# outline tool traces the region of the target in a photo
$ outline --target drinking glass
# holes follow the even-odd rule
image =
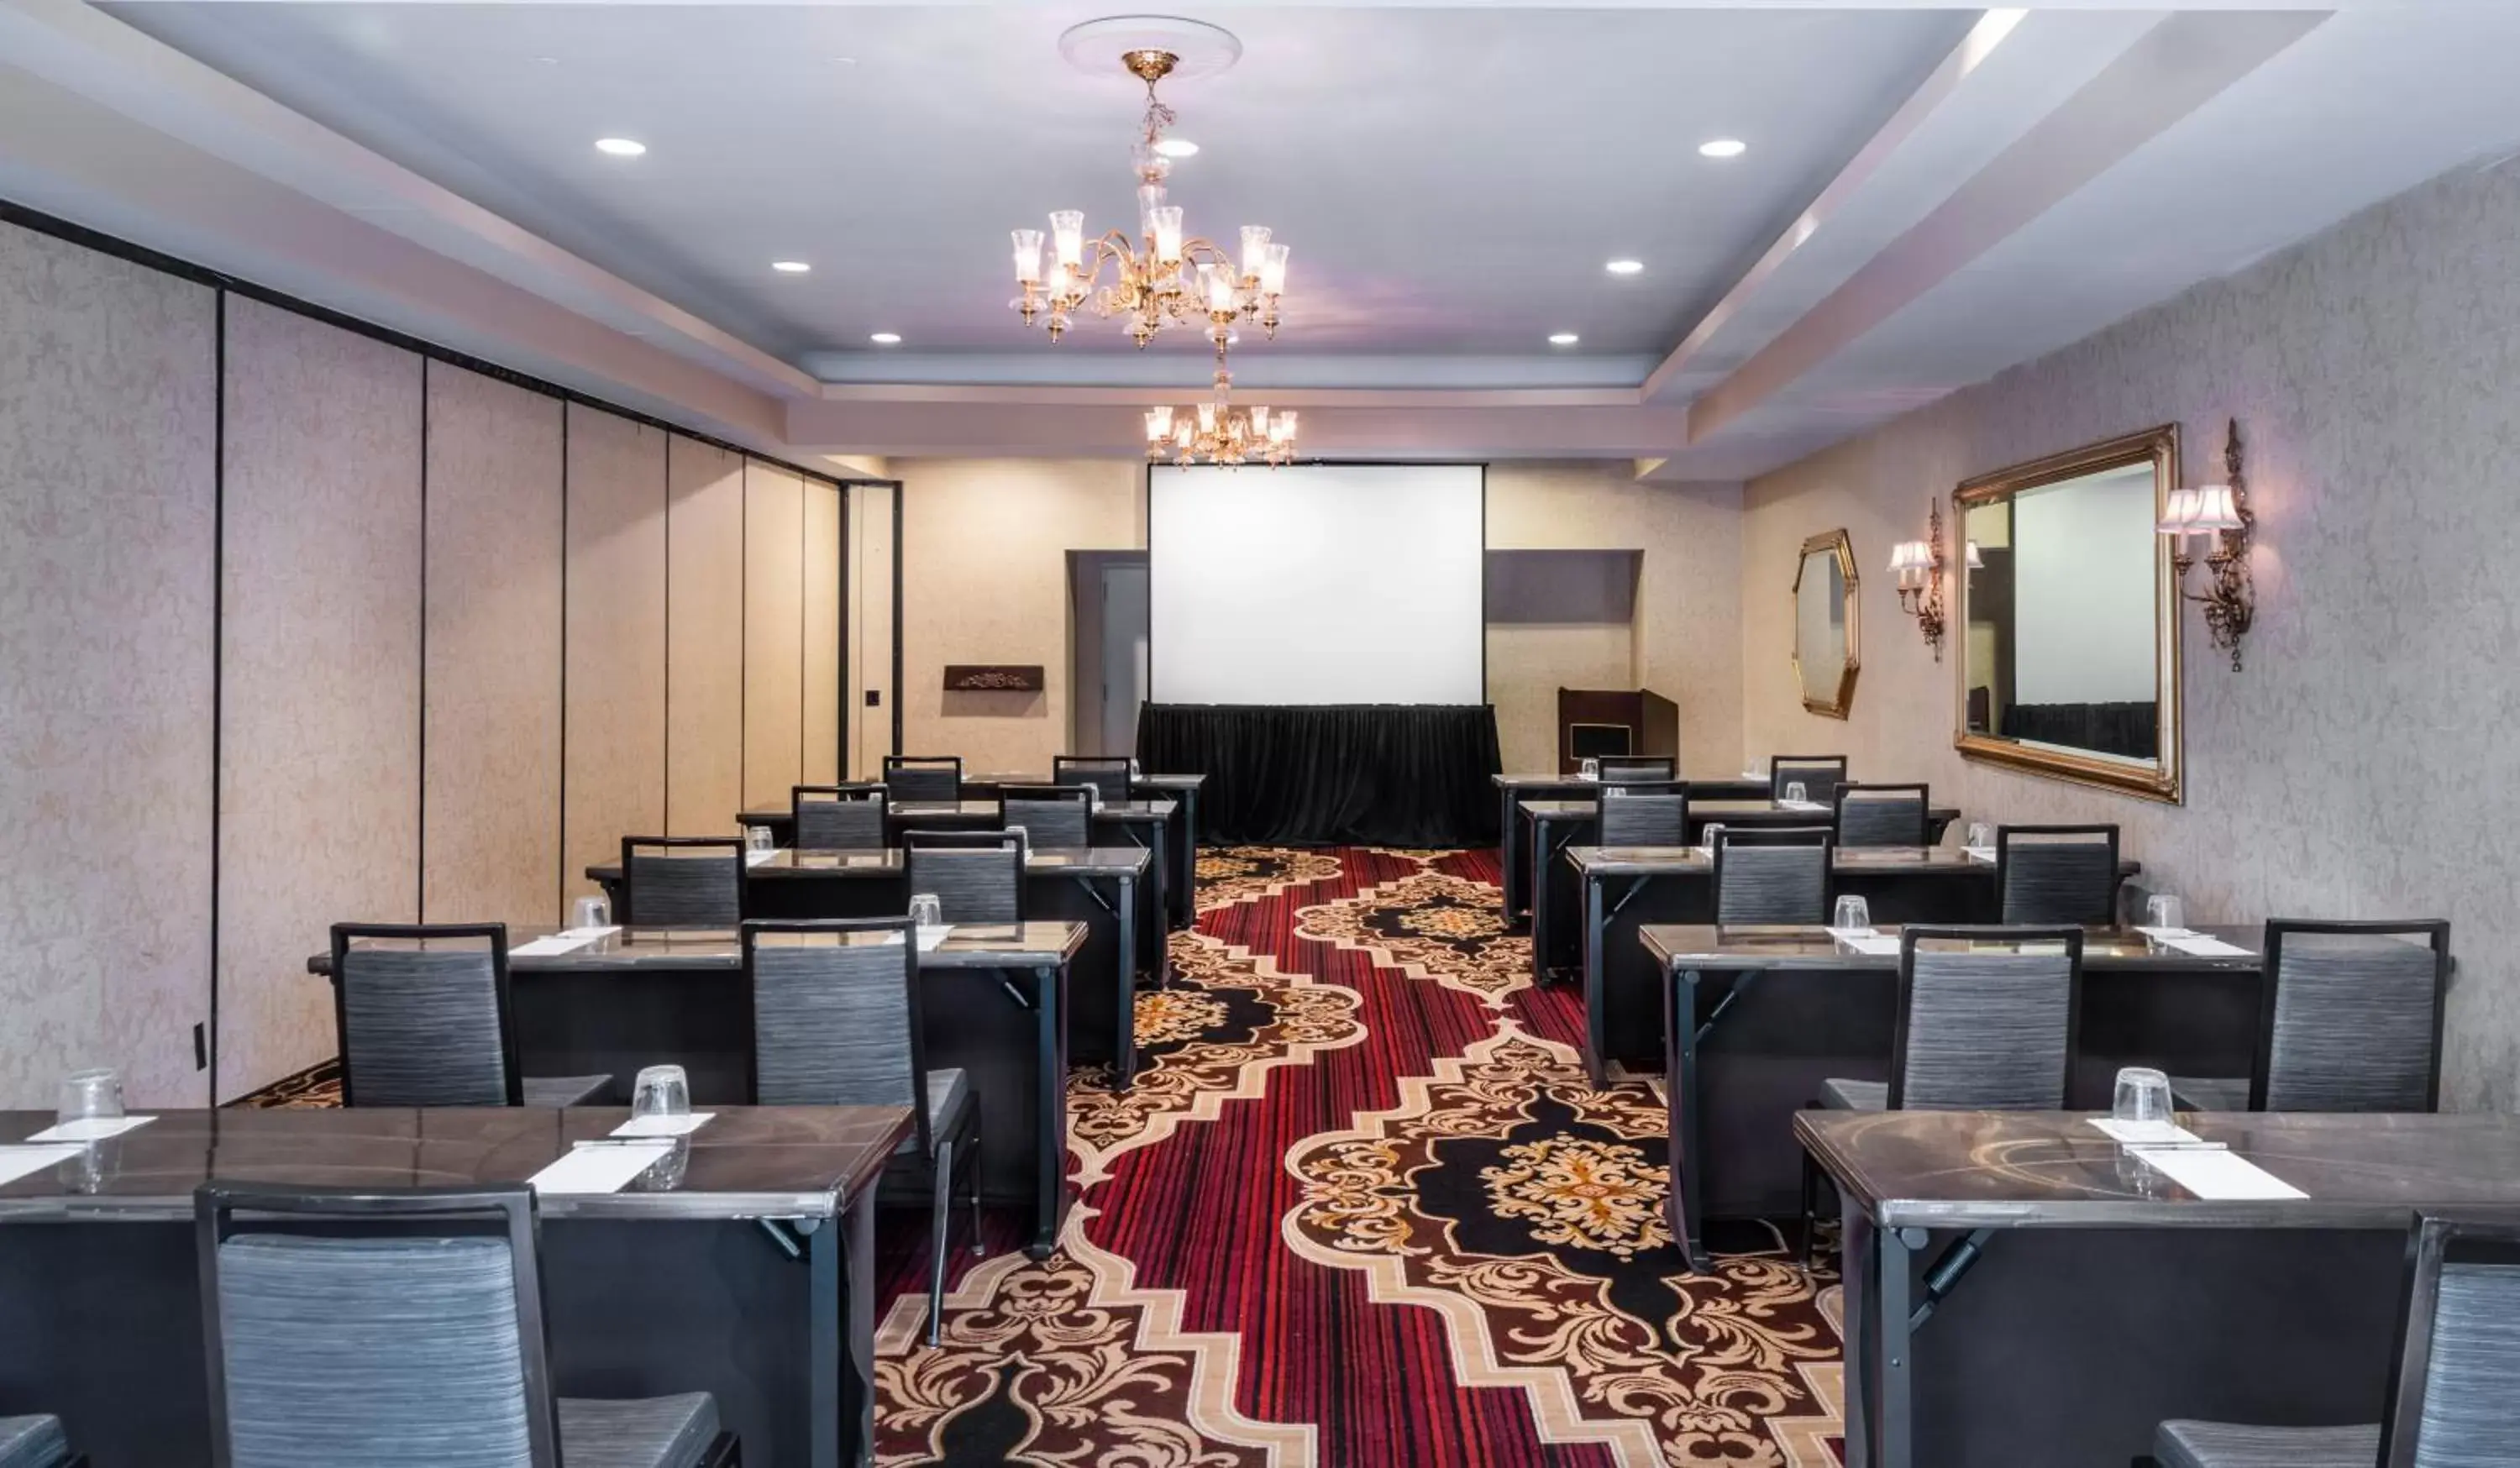
[[[578,897],[572,904],[570,927],[577,930],[605,927],[610,925],[608,901],[601,896]]]
[[[1785,788],[1783,798],[1788,802],[1807,803],[1808,799],[1807,787],[1803,782],[1788,782]]]
[[[58,1122],[68,1124],[88,1121],[109,1121],[122,1118],[125,1114],[122,1087],[117,1073],[111,1069],[99,1068],[75,1071],[67,1076],[61,1084]]]
[[[1859,895],[1845,895],[1835,900],[1833,926],[1840,929],[1869,931],[1871,926],[1868,899]]]
[[[1722,823],[1710,823],[1702,827],[1701,840],[1703,847],[1710,855],[1718,849],[1725,827]]]
[[[683,1066],[672,1064],[647,1066],[637,1073],[631,1110],[634,1118],[687,1116],[691,1110],[688,1078]]]
[[[1983,850],[1992,848],[1995,844],[1993,827],[1988,823],[1970,823],[1966,828],[1965,837],[1965,845],[1969,848]]]
[[[2154,894],[2146,899],[2146,926],[2162,929],[2182,930],[2185,926],[2182,901],[2179,896],[2171,894]]]
[[[940,899],[935,894],[916,894],[911,898],[909,914],[920,928],[932,928],[943,924]]]
[[[2161,1070],[2144,1067],[2126,1067],[2117,1073],[2112,1117],[2119,1122],[2170,1124],[2174,1119],[2172,1093],[2169,1080]]]
[[[747,825],[745,829],[745,837],[748,850],[757,853],[775,850],[775,841],[773,833],[769,827],[761,825]]]
[[[1580,761],[1579,770],[1582,778],[1588,780],[1598,779],[1599,767],[1597,758],[1586,758]]]

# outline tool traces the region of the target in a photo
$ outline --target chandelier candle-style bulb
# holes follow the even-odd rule
[[[1042,246],[1044,238],[1042,230],[1018,229],[1012,232],[1016,279],[1019,286],[1038,286],[1042,278]]]
[[[1158,262],[1167,265],[1177,265],[1183,258],[1183,208],[1177,205],[1166,205],[1148,210],[1154,242],[1154,253]]]
[[[1080,271],[1083,259],[1083,214],[1081,210],[1054,211],[1049,217],[1053,228],[1057,257],[1062,268],[1069,271]]]
[[[1257,282],[1261,277],[1267,261],[1272,231],[1268,226],[1245,225],[1241,229],[1241,275],[1245,282]]]
[[[1151,443],[1161,443],[1171,437],[1172,430],[1173,409],[1169,406],[1158,406],[1148,411],[1146,418],[1148,437]]]
[[[1274,298],[1283,293],[1290,246],[1282,244],[1269,244],[1266,249],[1259,274],[1261,293]]]
[[[1255,433],[1266,433],[1269,425],[1270,410],[1265,406],[1256,405],[1248,410],[1250,423]]]

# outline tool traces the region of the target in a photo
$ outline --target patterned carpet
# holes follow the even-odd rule
[[[1815,1291],[1766,1225],[1718,1230],[1715,1274],[1688,1274],[1663,1222],[1662,1102],[1641,1082],[1597,1093],[1583,1081],[1575,996],[1530,988],[1527,941],[1504,930],[1494,853],[1244,850],[1203,854],[1197,931],[1175,937],[1180,988],[1140,996],[1141,1074],[1126,1095],[1082,1073],[1070,1085],[1073,1177],[1083,1191],[1058,1252],[1040,1266],[1012,1251],[1012,1225],[984,1261],[958,1252],[940,1349],[925,1348],[921,1220],[888,1214],[880,1226],[888,1307],[878,1328],[878,1462],[889,1465],[1026,1463],[1197,1468],[1246,1464],[1723,1465],[1727,1468],[1835,1468],[1840,1392],[1835,1288]]]

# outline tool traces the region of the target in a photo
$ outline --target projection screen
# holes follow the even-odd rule
[[[1152,467],[1149,477],[1148,539],[1150,577],[1149,698],[1165,704],[1476,704],[1484,702],[1484,467],[1478,465],[1260,467]]]

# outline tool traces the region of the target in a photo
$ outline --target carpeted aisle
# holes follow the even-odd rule
[[[1198,930],[1175,938],[1180,987],[1140,996],[1140,1034],[1149,1060],[1125,1095],[1083,1074],[1070,1083],[1073,1175],[1083,1191],[1058,1255],[1034,1266],[1001,1236],[977,1263],[958,1249],[941,1349],[925,1349],[920,1217],[888,1214],[879,1225],[889,1308],[878,1326],[878,1460],[884,1464],[1380,1465],[1650,1464],[1822,1468],[1836,1464],[1840,1381],[1833,1288],[1818,1299],[1778,1236],[1757,1224],[1733,1230],[1712,1278],[1688,1274],[1663,1224],[1662,1104],[1644,1083],[1592,1092],[1573,1045],[1582,1018],[1573,994],[1531,990],[1526,940],[1504,932],[1494,853],[1244,850],[1203,855]]]

